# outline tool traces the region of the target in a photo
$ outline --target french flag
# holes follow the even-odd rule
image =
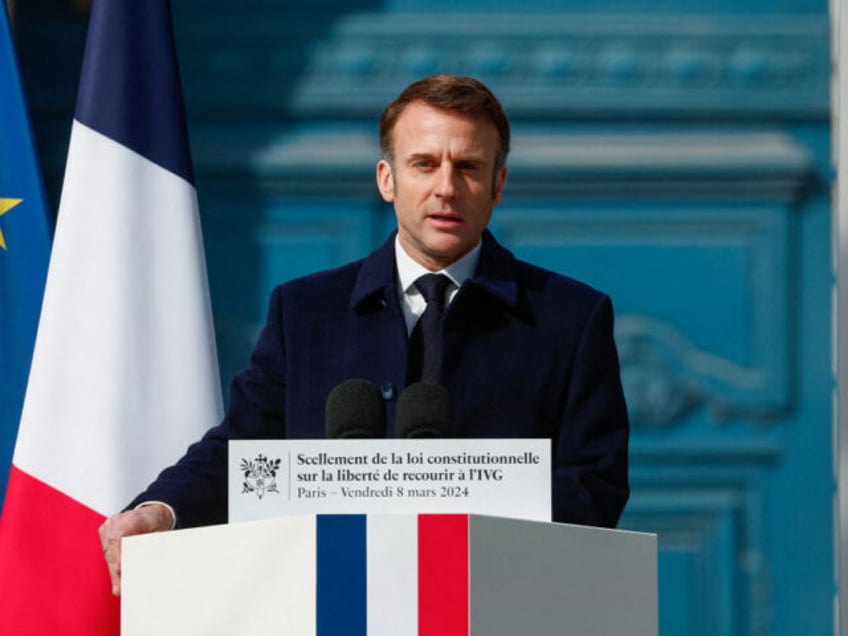
[[[467,636],[469,624],[468,562],[469,544],[467,515],[425,515],[411,516],[317,515],[316,520],[316,636],[393,636],[399,634],[426,636]]]
[[[96,636],[120,633],[119,600],[113,596],[96,529],[105,518],[123,507],[210,426],[218,423],[222,412],[219,378],[205,263],[169,5],[166,0],[94,0],[57,223],[33,358],[0,528],[0,633],[21,636],[54,634]]]

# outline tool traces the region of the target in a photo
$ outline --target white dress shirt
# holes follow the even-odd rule
[[[426,274],[436,273],[446,275],[451,281],[446,292],[446,307],[453,299],[464,281],[473,277],[477,266],[481,246],[480,242],[467,254],[447,267],[437,272],[431,272],[412,258],[404,249],[396,235],[395,242],[395,256],[398,275],[398,293],[407,329],[407,334],[411,334],[414,326],[426,307],[426,301],[421,293],[414,284],[417,279]]]

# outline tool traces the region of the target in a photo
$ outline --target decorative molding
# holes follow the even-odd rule
[[[315,48],[310,69],[296,93],[296,112],[347,110],[353,106],[370,113],[401,87],[424,75],[445,71],[484,77],[500,95],[513,117],[542,116],[558,119],[580,113],[593,116],[624,111],[650,111],[679,116],[682,112],[789,113],[826,113],[829,76],[828,27],[826,20],[792,17],[727,18],[699,16],[631,17],[572,15],[453,15],[448,25],[440,14],[347,15]]]
[[[687,623],[673,625],[682,633],[694,635],[759,636],[770,633],[772,618],[771,568],[767,560],[763,538],[766,530],[762,507],[762,466],[746,465],[744,461],[713,462],[669,454],[662,460],[654,460],[650,465],[634,463],[631,472],[632,495],[620,524],[623,529],[658,533],[660,578],[664,572],[685,589],[679,591],[688,602],[688,607],[678,607],[676,619]]]
[[[616,329],[616,337],[621,367],[621,379],[625,392],[631,425],[635,428],[656,429],[666,429],[681,423],[691,411],[708,403],[709,398],[696,373],[687,362],[705,355],[672,331],[670,339],[662,338],[672,330],[666,328],[656,329],[643,329],[639,318],[618,317]]]
[[[706,408],[717,422],[740,418],[761,422],[778,419],[784,414],[789,395],[773,386],[787,371],[777,360],[773,361],[779,367],[757,366],[743,366],[731,360],[700,349],[669,325],[644,316],[624,315],[616,319],[616,339],[620,357],[622,382],[625,390],[631,423],[635,429],[667,429],[682,424],[694,409]]]
[[[667,129],[654,131],[624,132],[613,130],[594,132],[573,132],[519,125],[515,131],[512,152],[508,161],[510,169],[507,196],[566,196],[683,197],[690,199],[700,196],[774,199],[784,201],[796,198],[803,188],[815,182],[815,168],[810,152],[787,134],[773,130],[756,131],[730,128],[702,130],[693,125],[683,130]]]
[[[263,12],[239,17],[239,29],[235,32],[227,21],[197,20],[178,26],[185,80],[194,112],[237,108],[249,102],[254,109],[299,117],[323,116],[376,118],[387,101],[410,82],[432,73],[447,72],[479,76],[492,86],[514,118],[543,118],[555,121],[584,117],[658,116],[666,118],[717,117],[782,117],[827,119],[829,106],[829,26],[826,16],[760,15],[755,17],[703,15],[627,16],[574,14],[524,15],[501,13],[452,14],[448,21],[439,13],[363,13],[311,16],[303,13],[290,25]]]
[[[506,200],[529,196],[533,198],[569,196],[680,197],[713,196],[790,200],[816,181],[815,167],[809,151],[788,135],[777,130],[749,131],[731,128],[699,131],[694,125],[684,131],[630,132],[615,131],[581,132],[519,124],[514,127]],[[373,169],[380,155],[376,128],[353,125],[301,126],[279,131],[273,129],[244,131],[218,125],[193,127],[193,144],[196,170],[200,179],[249,181],[259,184],[265,191],[317,195],[332,193],[363,198],[377,198]]]

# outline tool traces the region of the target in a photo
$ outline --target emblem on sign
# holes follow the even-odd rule
[[[242,458],[240,468],[244,476],[242,494],[255,493],[257,497],[261,500],[265,494],[272,492],[279,493],[276,482],[276,476],[281,464],[281,459],[269,459],[260,453],[253,461]]]

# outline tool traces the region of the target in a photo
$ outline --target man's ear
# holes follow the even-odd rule
[[[500,202],[507,175],[507,169],[505,165],[496,173],[493,184],[493,205],[498,205]]]
[[[376,177],[377,185],[383,199],[389,203],[394,201],[394,183],[391,166],[387,160],[380,160],[376,167]]]

